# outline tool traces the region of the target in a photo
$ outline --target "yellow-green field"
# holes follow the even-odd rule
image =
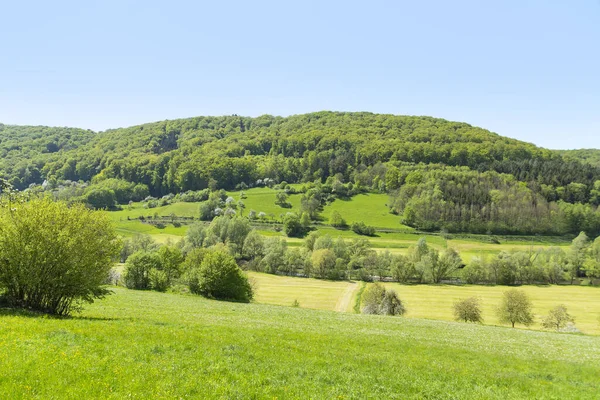
[[[347,311],[351,310],[353,295],[359,284],[340,281],[329,281],[306,278],[288,277],[266,274],[262,273],[250,272],[249,277],[256,291],[256,302],[266,304],[290,306],[297,300],[300,307],[307,308],[328,310]]]
[[[352,312],[356,296],[361,284],[353,282],[337,282],[291,277],[286,277],[252,272],[248,274],[256,286],[256,302],[266,304],[290,306],[297,299],[301,308],[308,308]],[[456,300],[474,296],[480,298],[483,311],[484,323],[490,325],[499,325],[495,311],[500,302],[503,292],[511,288],[504,286],[491,286],[469,285],[460,286],[446,285],[402,285],[395,283],[384,283],[387,287],[396,290],[408,310],[406,317],[453,321],[453,305]],[[600,334],[600,288],[585,286],[520,286],[531,298],[537,322],[530,329],[541,329],[540,322],[550,309],[559,304],[565,304],[570,312],[575,318],[575,325],[585,334]]]

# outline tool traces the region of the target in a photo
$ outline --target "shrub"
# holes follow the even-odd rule
[[[406,310],[402,302],[399,298],[397,294],[394,290],[386,290],[384,296],[380,305],[380,314],[385,315],[403,315]]]
[[[456,320],[459,321],[479,323],[483,322],[482,313],[478,298],[474,297],[464,299],[460,300],[454,303],[454,315]]]
[[[170,286],[170,281],[166,271],[157,269],[151,269],[149,273],[149,280],[151,289],[161,292],[165,292]]]
[[[247,302],[251,300],[253,296],[253,290],[247,278],[236,263],[234,258],[228,254],[218,251],[213,252],[209,252],[204,256],[200,265],[193,267],[191,274],[194,278],[194,284],[189,286],[192,293],[199,294],[209,298]]]
[[[284,230],[285,234],[289,237],[301,237],[304,235],[305,231],[300,221],[300,218],[296,214],[292,213],[288,213],[284,219]]]
[[[548,315],[542,322],[542,326],[547,329],[554,329],[558,331],[566,327],[568,323],[574,324],[574,318],[568,313],[565,305],[559,305],[554,308],[550,310]]]
[[[360,221],[362,222],[356,222],[352,223],[351,227],[352,231],[360,235],[370,236],[374,236],[375,235],[375,231],[374,227],[367,226],[364,222]]]
[[[33,309],[59,315],[67,315],[80,309],[82,302],[90,302],[109,293],[103,286],[108,278],[112,266],[119,253],[120,245],[108,216],[86,209],[82,204],[69,207],[64,203],[52,201],[48,199],[37,199],[26,203],[12,205],[12,208],[0,208],[0,292],[4,288],[6,302],[13,306]]]
[[[346,226],[346,222],[338,211],[333,211],[329,219],[329,224],[337,228],[345,227]]]
[[[152,289],[152,283],[150,278],[151,272],[154,268],[158,270],[162,269],[160,257],[157,253],[140,251],[131,255],[128,259],[125,266],[124,282],[127,288],[139,290],[147,290]]]
[[[375,283],[370,285],[362,292],[361,299],[361,312],[365,314],[392,315],[403,315],[406,311],[406,309],[394,290],[387,291],[381,283]]]

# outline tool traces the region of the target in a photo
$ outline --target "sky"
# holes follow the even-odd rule
[[[600,0],[480,0],[260,1],[153,1],[104,0],[100,1],[1,1],[0,7],[0,122],[7,124],[65,126],[102,130],[161,120],[207,115],[289,115],[323,110],[350,111],[433,116],[483,127],[499,134],[531,142],[549,148],[600,148]]]

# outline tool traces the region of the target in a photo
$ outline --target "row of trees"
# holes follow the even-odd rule
[[[404,315],[407,311],[405,305],[394,290],[386,289],[382,284],[374,283],[367,287],[360,296],[360,312],[364,314],[391,315]],[[498,318],[501,323],[509,324],[514,328],[517,323],[526,326],[531,326],[535,320],[532,308],[532,302],[525,292],[521,290],[513,289],[504,292],[500,304],[496,310]],[[463,322],[484,323],[483,314],[480,301],[476,296],[456,301],[453,305],[453,313],[456,320]],[[571,331],[577,331],[574,325],[575,319],[568,312],[566,306],[561,304],[550,310],[547,316],[542,319],[541,324],[543,328],[559,331],[568,327]]]
[[[513,289],[503,293],[502,301],[496,310],[498,318],[501,323],[509,324],[514,328],[516,324],[521,324],[525,326],[531,326],[535,320],[532,310],[532,302],[525,292],[521,290]],[[453,308],[455,319],[459,321],[479,323],[483,323],[483,315],[479,298],[471,297],[470,298],[462,299],[454,303]],[[574,326],[575,318],[568,313],[566,306],[561,304],[556,306],[550,310],[546,317],[542,318],[541,325],[547,329],[551,329],[559,331],[566,328],[570,325],[570,331],[577,331]]]

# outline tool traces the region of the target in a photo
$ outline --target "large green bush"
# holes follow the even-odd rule
[[[234,258],[228,254],[220,251],[198,252],[194,251],[190,256],[197,260],[201,260],[199,264],[192,264],[192,260],[186,260],[186,264],[189,269],[187,274],[189,287],[192,293],[199,294],[209,298],[247,302],[251,300],[253,296],[253,290],[246,276],[236,263]]]
[[[5,301],[14,306],[28,308],[60,315],[67,315],[81,307],[82,302],[90,302],[109,293],[103,286],[107,279],[112,266],[119,252],[120,245],[108,216],[87,209],[82,205],[69,206],[61,202],[54,202],[48,199],[35,199],[28,202],[13,204],[4,204],[0,211],[0,292],[4,291]]]
[[[162,270],[161,257],[155,252],[151,252],[139,251],[130,256],[127,261],[125,267],[124,281],[127,288],[139,290],[149,290],[153,288],[152,281],[158,278],[157,276],[152,279],[154,270]]]

